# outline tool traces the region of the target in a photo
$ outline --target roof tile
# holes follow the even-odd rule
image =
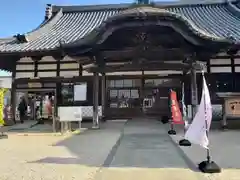
[[[85,6],[82,11],[78,10],[75,6],[75,11],[71,11],[69,7],[62,11],[62,7],[57,10],[59,10],[54,17],[39,28],[34,31],[27,34],[29,42],[25,43],[17,43],[16,39],[0,40],[0,52],[17,52],[34,51],[51,50],[59,47],[59,40],[63,41],[66,43],[70,43],[80,39],[84,37],[93,30],[97,27],[104,21],[108,18],[122,11],[126,7],[121,4],[120,8],[105,8],[101,7],[98,11],[89,10],[88,12]],[[180,14],[186,18],[190,20],[200,29],[206,32],[215,36],[224,38],[230,34],[240,43],[240,18],[228,10],[228,5],[224,3],[218,4],[207,4],[199,6],[173,6],[167,7],[164,9]],[[53,11],[58,9],[53,7]]]

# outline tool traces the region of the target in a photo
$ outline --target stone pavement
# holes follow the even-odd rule
[[[179,150],[168,135],[166,130],[163,125],[159,122],[154,120],[143,120],[133,120],[129,121],[125,126],[121,139],[117,147],[112,154],[112,160],[105,165],[95,176],[95,180],[115,179],[118,180],[129,180],[133,179],[144,180],[149,179],[153,180],[157,179],[180,180],[204,180],[202,174],[189,169],[189,165],[185,158],[179,151]]]
[[[123,122],[108,122],[103,124],[101,130],[88,130],[81,134],[69,137],[65,136],[18,136],[12,132],[9,136],[9,139],[4,139],[0,140],[0,180],[38,180],[42,179],[47,180],[71,180],[75,179],[88,180],[130,180],[135,179],[142,180],[149,179],[153,180],[157,179],[180,180],[221,180],[225,177],[225,180],[240,180],[237,176],[239,170],[225,171],[219,175],[205,175],[197,171],[195,166],[198,160],[193,158],[200,156],[199,161],[201,157],[202,150],[194,150],[195,147],[184,150],[178,147],[175,141],[182,135],[180,134],[172,139],[167,134],[167,127],[157,121],[140,119],[142,120],[129,120],[127,123]],[[237,164],[237,158],[229,158],[236,163],[232,163],[223,158],[227,156],[221,157],[228,151],[233,154],[240,150],[235,145],[236,151],[228,147],[225,152],[225,147],[217,150],[219,155],[214,157],[217,162],[228,163],[226,164],[236,166]],[[232,135],[223,135],[222,138],[231,139]]]

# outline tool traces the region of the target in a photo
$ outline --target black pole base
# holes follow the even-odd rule
[[[190,141],[186,139],[183,139],[179,141],[179,145],[182,146],[191,146],[191,142]]]
[[[228,129],[227,125],[224,125],[221,127],[223,131],[229,130]]]
[[[8,135],[6,134],[1,134],[0,137],[0,139],[8,139]]]
[[[168,134],[171,135],[176,135],[176,131],[172,129],[168,131]]]
[[[169,122],[169,118],[167,116],[163,116],[161,119],[161,121],[163,124],[167,124]]]
[[[221,172],[221,168],[213,161],[205,161],[201,162],[198,166],[199,170],[203,172],[204,173],[219,173]]]

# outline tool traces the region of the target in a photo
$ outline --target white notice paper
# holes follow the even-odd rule
[[[86,101],[87,89],[87,83],[81,83],[83,84],[74,85],[74,101]]]

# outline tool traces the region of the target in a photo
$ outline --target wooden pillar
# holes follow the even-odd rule
[[[79,63],[79,76],[82,76],[83,70],[81,63]]]
[[[101,97],[102,112],[102,120],[106,119],[105,118],[106,106],[106,77],[105,73],[102,73],[102,77],[101,81],[102,79],[101,84],[101,94],[102,92]]]
[[[94,129],[98,129],[99,127],[99,123],[98,108],[99,104],[98,102],[99,96],[98,98],[99,92],[99,74],[98,72],[94,72],[93,81],[93,123],[92,128]]]
[[[197,111],[198,100],[198,96],[197,81],[197,73],[195,68],[193,67],[192,67],[190,72],[191,80],[191,97],[192,113],[192,119],[193,119]]]

